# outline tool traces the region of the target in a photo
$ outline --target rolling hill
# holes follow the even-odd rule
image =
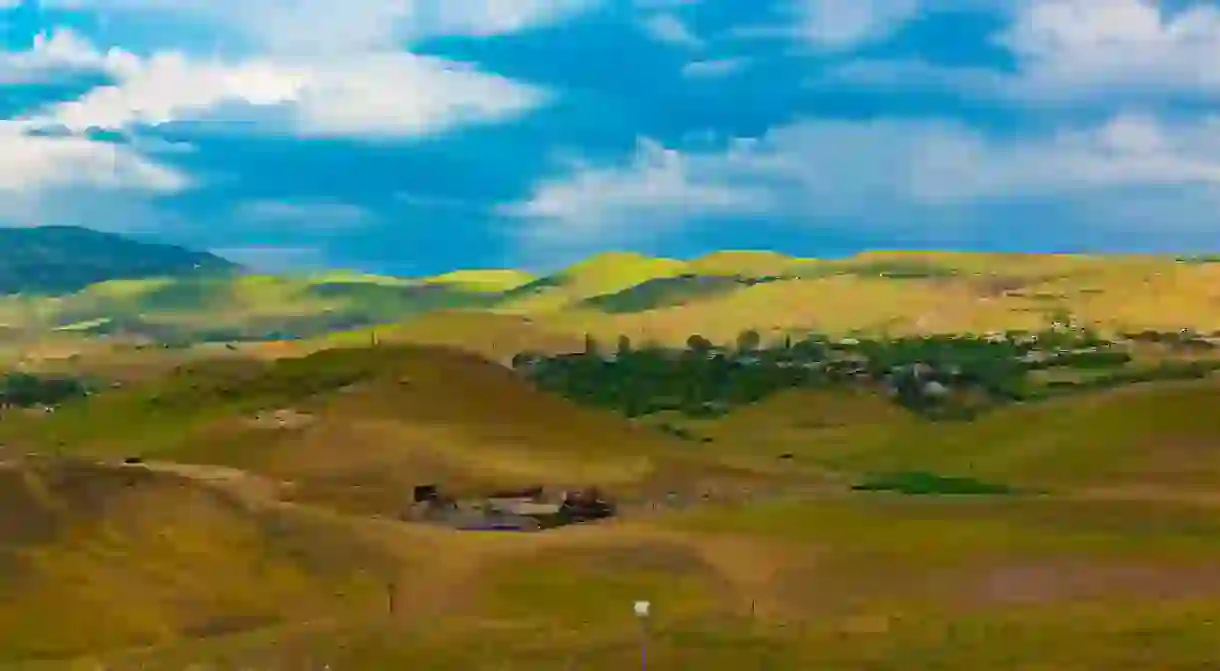
[[[390,515],[400,512],[412,485],[439,481],[449,490],[475,492],[545,483],[567,489],[595,484],[623,496],[681,486],[688,489],[701,480],[749,481],[755,475],[689,456],[676,438],[535,390],[509,370],[472,354],[435,346],[385,346],[322,350],[304,357],[261,361],[239,358],[202,360],[183,365],[150,381],[100,395],[87,403],[64,406],[51,417],[17,416],[0,425],[0,442],[42,451],[69,449],[73,455],[113,459],[135,454],[151,459],[242,468],[281,481],[292,481],[292,497],[327,501],[337,506]]]
[[[520,351],[560,354],[582,351],[587,341],[681,344],[693,333],[726,343],[748,328],[770,340],[812,329],[832,335],[958,333],[1044,326],[1067,317],[1103,331],[1219,329],[1220,265],[1209,260],[1134,256],[872,252],[833,261],[733,250],[684,261],[612,252],[542,277],[511,269],[460,270],[433,277],[403,278],[336,272],[305,276],[254,275],[184,257],[154,262],[164,248],[105,239],[124,248],[96,263],[65,251],[103,235],[74,229],[41,229],[45,269],[70,266],[59,285],[0,290],[0,320],[8,325],[10,369],[92,374],[110,383],[50,411],[3,409],[0,437],[0,669],[278,668],[607,671],[636,667],[645,653],[650,669],[805,669],[1200,668],[1215,661],[1215,622],[1220,616],[1220,450],[1220,380],[1157,381],[1016,401],[949,422],[905,409],[878,384],[812,384],[747,399],[719,415],[691,417],[677,404],[635,419],[546,393],[504,365]],[[398,518],[418,484],[435,484],[458,496],[538,484],[554,489],[598,485],[625,505],[620,519],[532,534],[471,533],[408,523]],[[984,494],[856,490],[853,484],[948,476],[996,486]],[[1174,357],[1211,356],[1146,342],[1131,346],[1140,367]],[[632,389],[590,357],[596,391]],[[640,371],[698,390],[690,380],[661,367]],[[654,604],[646,629],[631,614],[637,598]]]
[[[914,669],[1040,668],[1192,668],[1212,658],[1220,581],[1220,525],[1214,516],[1220,471],[1211,452],[1220,430],[1210,411],[1220,390],[1215,380],[1140,385],[999,410],[969,422],[934,422],[914,416],[869,390],[808,389],[782,393],[695,426],[713,442],[685,441],[603,411],[579,407],[533,388],[505,368],[458,348],[405,342],[459,333],[478,339],[489,322],[532,339],[545,335],[521,316],[451,311],[407,322],[378,346],[352,342],[294,358],[260,359],[253,356],[184,360],[154,376],[45,414],[10,414],[0,424],[0,461],[15,454],[0,469],[0,660],[29,668],[182,669],[198,663],[219,668],[482,669],[620,669],[639,662],[641,634],[630,601],[648,598],[656,610],[647,635],[650,669],[886,668],[897,658]],[[598,483],[629,501],[664,499],[666,492],[751,487],[757,497],[635,512],[613,522],[531,534],[483,534],[422,527],[393,519],[415,484],[434,482],[461,494],[539,482],[557,487]],[[1018,493],[990,496],[922,497],[854,492],[840,485],[875,471],[923,470],[1022,485]],[[121,458],[137,454],[145,464],[120,466]],[[775,461],[779,450],[794,456],[785,467]]]
[[[328,334],[374,328],[387,331],[431,315],[459,311],[470,316],[438,339],[454,345],[470,334],[482,342],[494,338],[500,325],[521,332],[502,316],[526,319],[539,334],[590,335],[608,342],[623,334],[638,340],[678,345],[695,333],[725,343],[745,329],[759,330],[767,338],[814,330],[830,333],[941,333],[1040,328],[1063,314],[1106,332],[1192,328],[1203,333],[1220,329],[1220,322],[1212,317],[1220,266],[1207,260],[1163,257],[941,252],[869,252],[842,259],[797,258],[766,251],[722,251],[686,261],[622,252],[605,253],[540,277],[514,269],[468,269],[430,277],[398,278],[336,271],[301,277],[234,273],[231,264],[205,254],[137,242],[81,229],[48,228],[0,232],[13,237],[12,250],[43,250],[13,259],[12,264],[44,263],[41,271],[17,273],[26,278],[58,277],[53,283],[4,287],[0,271],[0,331],[8,342],[36,342],[51,333],[85,339],[103,336],[181,344],[204,341],[324,339]],[[89,243],[116,251],[97,260],[71,251]],[[472,350],[488,351],[488,345],[475,343]],[[485,318],[485,329],[469,326]]]
[[[169,276],[229,273],[239,269],[236,264],[209,253],[188,250],[177,246],[141,241],[84,228],[67,226],[47,226],[30,228],[2,228],[0,234],[0,294],[54,295],[77,291],[91,284],[111,280]]]
[[[81,461],[22,460],[0,464],[0,590],[6,605],[0,615],[0,664],[82,654],[95,649],[164,644],[339,613],[384,598],[385,572],[396,565],[389,553],[348,533],[340,524],[299,511],[247,505],[236,495],[181,476],[138,468],[109,467]]]

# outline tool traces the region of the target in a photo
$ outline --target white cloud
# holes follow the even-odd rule
[[[1071,97],[1117,90],[1160,92],[1171,90],[1204,90],[1220,93],[1220,33],[1220,8],[1200,3],[1175,12],[1152,0],[1030,0],[1020,4],[1012,26],[1001,40],[1020,59],[1022,73],[1018,87],[1028,96]]]
[[[542,90],[459,64],[405,53],[389,53],[354,58],[315,66],[296,101],[296,123],[301,134],[318,135],[415,136],[441,132],[460,125],[502,121],[529,111],[547,102],[550,96]]]
[[[77,136],[51,136],[31,135],[26,124],[0,120],[0,224],[12,226],[29,226],[50,223],[65,223],[105,229],[133,230],[169,224],[175,219],[151,207],[152,200],[159,196],[175,194],[192,185],[190,179],[182,173],[149,160],[128,145],[100,142]]]
[[[1220,69],[1213,66],[1220,61],[1220,7],[1199,2],[1174,10],[1154,0],[1026,0],[1008,7],[1010,25],[993,39],[1015,57],[1016,69],[1011,72],[975,67],[945,67],[916,59],[852,61],[820,76],[811,83],[852,84],[874,87],[954,90],[977,96],[1022,103],[1067,104],[1090,100],[1112,105],[1117,102],[1166,103],[1179,96],[1213,99],[1220,96]]]
[[[42,34],[36,36],[30,50],[18,52],[0,52],[0,85],[15,85],[40,82],[68,70],[101,69],[105,64],[105,56],[71,30],[62,30],[50,36]]]
[[[575,171],[569,176],[540,184],[526,201],[500,206],[500,213],[530,221],[533,225],[526,229],[530,244],[571,246],[586,242],[596,245],[608,238],[631,237],[640,233],[650,234],[658,227],[698,216],[766,211],[770,204],[766,190],[749,186],[739,186],[693,169],[685,155],[650,140],[640,140],[629,165],[612,167],[575,166]]]
[[[741,57],[691,61],[685,65],[682,70],[683,75],[690,78],[713,78],[726,76],[740,71],[750,64],[750,59]]]
[[[532,27],[555,23],[589,11],[603,4],[601,0],[416,0],[417,19],[413,34],[423,35],[436,34],[486,36],[518,32]]]
[[[1110,219],[1083,223],[1100,230],[1123,221],[1113,207],[1097,208],[1098,201],[1133,202],[1129,196],[1173,193],[1191,203],[1220,203],[1220,116],[1186,125],[1170,125],[1146,116],[1120,115],[1099,126],[1064,129],[1039,136],[1005,138],[989,136],[956,122],[900,120],[863,122],[808,120],[775,129],[760,138],[735,140],[720,150],[681,153],[644,141],[631,165],[612,167],[579,166],[568,176],[538,184],[530,199],[503,209],[523,219],[525,241],[578,240],[592,246],[630,236],[635,240],[679,231],[686,221],[718,215],[775,218],[817,226],[857,222],[890,231],[917,230],[921,226],[987,227],[989,218],[975,216],[980,208],[1035,202],[1070,204],[1110,213]],[[1202,209],[1180,221],[1156,223],[1167,226],[1187,226],[1214,219],[1214,212]]]
[[[908,184],[908,193],[918,201],[937,203],[992,198],[1065,196],[1107,189],[1220,185],[1220,117],[1172,127],[1145,116],[1118,116],[1099,126],[1058,132],[1033,142],[1026,140],[996,141],[965,132],[946,133],[924,143],[914,155],[913,167],[917,168]]]
[[[94,141],[79,136],[53,136],[31,135],[27,125],[15,122],[0,122],[0,191],[6,199],[23,197],[36,189],[60,189],[74,186],[170,193],[182,190],[189,185],[189,180],[182,174],[149,161],[125,145]]]
[[[306,136],[413,136],[443,131],[458,125],[501,120],[527,111],[547,101],[544,91],[457,63],[401,52],[361,53],[315,61],[252,59],[236,62],[192,59],[178,52],[161,52],[146,58],[114,48],[102,53],[69,32],[46,41],[60,57],[32,59],[95,65],[116,80],[115,84],[94,88],[75,101],[61,103],[39,113],[34,121],[79,132],[91,127],[117,129],[134,124],[157,124],[183,119],[206,117],[222,109],[236,122],[252,122],[255,112],[232,106],[285,108],[287,127],[266,128],[274,132],[293,132]]]
[[[76,216],[76,210],[63,210],[64,194],[83,194],[79,202],[98,200],[106,190],[121,190],[142,218],[152,202],[131,192],[168,193],[192,186],[186,176],[151,159],[187,147],[141,142],[138,131],[128,144],[92,141],[81,134],[90,129],[121,130],[182,120],[201,121],[229,130],[310,137],[399,138],[441,133],[458,126],[503,121],[547,103],[548,92],[464,64],[402,51],[402,41],[440,34],[495,35],[561,20],[596,6],[600,0],[359,0],[337,6],[329,0],[207,0],[42,0],[42,9],[95,10],[113,24],[132,17],[147,22],[153,13],[167,20],[166,28],[152,36],[172,47],[139,53],[116,47],[103,50],[66,28],[39,37],[27,52],[0,53],[0,85],[48,80],[66,70],[97,71],[112,80],[70,101],[54,104],[0,126],[0,190],[8,194],[0,215],[8,220],[40,219],[47,212]],[[237,59],[193,54],[172,48],[178,26],[203,22],[222,35],[238,35],[256,49]],[[127,212],[108,203],[106,210]]]
[[[818,47],[833,50],[852,47],[862,42],[873,40],[886,36],[917,15],[922,8],[920,0],[800,0],[801,31],[806,40]]]
[[[206,116],[224,105],[226,114],[241,114],[238,105],[285,108],[270,116],[290,124],[288,131],[306,135],[416,135],[443,131],[460,124],[503,120],[543,104],[548,97],[542,90],[461,64],[401,51],[402,40],[445,34],[492,35],[518,31],[567,18],[596,7],[602,0],[359,0],[337,6],[329,0],[269,0],[258,2],[223,0],[44,0],[43,8],[92,9],[109,16],[160,13],[187,21],[209,23],[221,31],[238,32],[257,46],[260,54],[229,61],[166,49],[139,55],[115,47],[103,53],[71,31],[63,30],[39,41],[29,53],[0,55],[0,78],[29,77],[31,72],[61,67],[96,68],[116,79],[115,85],[94,89],[81,98],[49,109],[41,120],[76,130],[91,126],[116,128],[135,123],[151,124]],[[249,124],[253,119],[236,117],[231,121]],[[266,120],[265,112],[251,114]],[[176,31],[166,29],[168,40]]]
[[[695,49],[702,47],[704,43],[679,17],[671,13],[657,13],[644,20],[641,25],[646,33],[659,42],[681,47]]]
[[[924,11],[943,8],[943,5],[926,0],[787,0],[788,19],[780,23],[738,26],[732,32],[735,36],[745,38],[777,38],[796,39],[822,52],[840,52],[853,50],[861,44],[883,40]],[[972,4],[985,0],[955,0],[955,5]]]

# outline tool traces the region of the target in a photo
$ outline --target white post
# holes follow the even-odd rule
[[[639,621],[640,627],[641,671],[646,671],[647,667],[648,656],[647,651],[649,634],[648,627],[648,619],[650,615],[650,601],[636,601],[634,604],[634,613]]]

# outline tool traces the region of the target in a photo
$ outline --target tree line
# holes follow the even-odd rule
[[[1073,392],[1151,379],[1203,377],[1219,366],[1208,362],[1163,363],[1151,368],[1132,368],[1130,353],[1088,330],[1055,328],[1037,332],[1011,332],[997,336],[953,335],[883,338],[831,338],[817,333],[765,344],[757,331],[743,331],[731,346],[718,345],[698,334],[691,335],[682,349],[649,344],[637,347],[624,335],[610,348],[587,336],[583,353],[544,357],[524,351],[515,357],[512,364],[539,387],[583,404],[607,408],[633,418],[664,411],[676,411],[691,417],[714,417],[784,390],[798,388],[869,387],[883,393],[902,406],[931,418],[970,418],[983,410],[1007,403],[1038,400]],[[1053,368],[1089,372],[1076,382],[1040,383],[1030,373]]]

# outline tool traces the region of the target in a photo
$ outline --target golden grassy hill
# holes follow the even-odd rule
[[[136,454],[155,459],[239,467],[295,484],[292,495],[389,515],[401,510],[414,484],[437,482],[457,492],[543,483],[554,486],[600,485],[624,494],[713,480],[753,478],[692,454],[687,443],[605,412],[577,406],[561,398],[537,391],[509,370],[476,356],[441,347],[388,346],[325,350],[303,357],[262,362],[213,360],[188,365],[148,383],[99,395],[86,403],[63,408],[52,416],[16,418],[0,426],[0,439],[12,444],[110,458]]]
[[[0,611],[0,664],[18,659],[79,654],[93,649],[169,643],[339,614],[350,608],[363,608],[384,593],[384,576],[398,565],[388,556],[325,520],[294,511],[251,507],[232,495],[177,476],[138,469],[59,461],[12,462],[0,468],[0,588],[5,606]]]
[[[1209,661],[1215,646],[1206,623],[1220,614],[1214,597],[1220,593],[1220,526],[1211,510],[1161,503],[1008,498],[944,502],[864,496],[811,502],[773,502],[732,509],[700,509],[653,520],[525,535],[466,535],[443,544],[444,560],[413,574],[420,581],[457,569],[466,579],[450,583],[457,598],[421,623],[374,616],[284,627],[97,657],[115,669],[177,669],[204,663],[224,668],[308,668],[308,664],[368,670],[416,666],[448,670],[559,671],[572,668],[609,671],[640,664],[640,632],[631,615],[631,600],[643,598],[654,603],[648,653],[650,669],[886,668],[897,660],[910,669],[1049,668],[1137,668],[1148,659],[1167,668],[1197,668]]]
[[[583,299],[624,290],[648,280],[677,276],[687,271],[685,262],[664,258],[656,258],[634,253],[611,252],[598,255],[528,284],[522,285],[506,293],[503,300],[494,307],[497,311],[518,314],[543,314],[571,307]]]
[[[1220,616],[1220,528],[1213,499],[1202,496],[1220,473],[1206,452],[1220,428],[1207,412],[1220,392],[1217,383],[1155,384],[1003,410],[970,423],[924,423],[866,392],[802,391],[779,395],[699,427],[717,439],[709,445],[680,442],[530,390],[508,372],[472,355],[432,347],[386,347],[321,352],[301,359],[197,365],[150,384],[94,398],[94,410],[62,410],[50,419],[0,425],[1,442],[61,440],[83,455],[118,456],[139,449],[160,460],[241,467],[268,487],[243,497],[203,484],[209,469],[160,463],[133,486],[120,479],[138,471],[84,465],[85,488],[63,464],[7,476],[2,510],[29,511],[0,519],[8,547],[41,560],[0,576],[0,592],[24,600],[0,626],[3,654],[70,653],[89,647],[87,658],[117,669],[182,669],[196,662],[228,667],[377,669],[424,665],[431,669],[620,669],[639,660],[638,628],[629,611],[632,599],[651,599],[656,611],[649,668],[884,668],[898,659],[913,669],[1046,668],[1191,668],[1211,659],[1215,640],[1207,622]],[[472,488],[574,477],[630,488],[657,478],[685,482],[751,475],[741,453],[780,450],[848,472],[917,468],[1053,489],[1055,494],[931,500],[888,495],[825,491],[817,500],[761,500],[536,534],[490,535],[417,529],[353,513],[382,512],[420,474]],[[133,614],[69,635],[53,627],[48,612],[127,603]],[[379,606],[376,580],[399,575],[428,620],[388,616]],[[297,482],[298,501],[325,503],[345,516],[274,504],[274,491],[285,479]],[[281,428],[250,420],[267,408],[293,408],[313,421]],[[102,576],[96,591],[67,591],[74,575]],[[174,579],[215,586],[208,601]],[[200,627],[224,614],[238,631]],[[63,528],[42,523],[56,511],[74,521]],[[373,544],[357,557],[348,553],[357,539]],[[135,641],[151,642],[143,649],[109,652]]]
[[[415,332],[416,341],[461,346],[484,353],[509,347],[495,340],[503,331],[508,341],[546,350],[554,337],[582,337],[586,332],[608,342],[620,335],[677,345],[696,332],[719,342],[750,328],[774,337],[786,331],[929,333],[1041,328],[1057,315],[1069,314],[1104,331],[1171,330],[1187,327],[1206,332],[1220,329],[1214,308],[1220,264],[1138,255],[1112,256],[930,252],[871,252],[834,260],[802,259],[764,251],[721,251],[688,261],[617,252],[599,255],[552,274],[538,277],[513,269],[461,270],[429,278],[391,278],[335,273],[306,278],[258,276],[202,280],[151,279],[97,284],[73,295],[43,299],[0,298],[0,335],[6,343],[28,345],[49,328],[62,337],[132,332],[163,339],[269,337],[288,332],[329,343],[323,333],[347,331],[339,338],[367,342],[368,330]],[[529,321],[528,329],[500,316]]]
[[[968,422],[937,422],[918,419],[880,398],[861,393],[791,391],[700,426],[700,431],[726,445],[754,444],[769,452],[788,451],[809,462],[844,473],[919,471],[975,477],[985,481],[1061,491],[1112,489],[1203,496],[1220,485],[1220,425],[1210,408],[1220,402],[1220,380],[1142,383],[1111,390],[999,409]]]
[[[511,290],[526,284],[536,279],[532,274],[513,269],[485,269],[483,270],[460,270],[424,278],[418,281],[422,284],[446,285],[474,292],[487,293]]]
[[[274,351],[312,351],[337,346],[364,346],[375,340],[380,343],[456,347],[495,362],[507,362],[518,352],[527,351],[554,354],[581,351],[584,345],[584,332],[541,323],[531,317],[478,311],[437,311],[403,323],[330,335],[296,344],[271,344],[267,349]]]
[[[687,272],[708,276],[725,275],[760,276],[775,276],[789,273],[803,264],[807,264],[809,260],[799,259],[775,252],[756,250],[726,250],[705,255],[687,262],[685,268]]]
[[[528,320],[537,334],[591,335],[610,343],[621,334],[636,340],[679,345],[694,332],[718,342],[730,342],[742,330],[755,329],[770,337],[811,330],[837,334],[856,332],[900,334],[968,332],[1044,328],[1054,317],[1066,314],[1103,331],[1172,330],[1188,327],[1205,332],[1220,330],[1220,321],[1213,320],[1219,264],[1180,262],[1163,257],[925,252],[872,252],[837,260],[800,259],[763,251],[726,251],[687,261],[618,253],[600,255],[558,273],[514,286],[490,306],[463,308],[466,315],[513,315]],[[488,317],[486,330],[468,326],[485,317],[467,316],[463,320],[431,321],[429,339],[459,346],[470,338],[476,351],[487,352],[486,335],[509,323]],[[547,349],[543,336],[537,349]]]
[[[539,322],[573,331],[583,330],[611,338],[618,333],[668,343],[679,343],[694,332],[719,342],[730,342],[741,330],[752,329],[776,336],[782,332],[816,330],[829,333],[952,333],[1044,328],[1054,316],[1065,314],[1104,331],[1176,330],[1187,326],[1206,333],[1220,328],[1214,308],[1219,265],[1181,263],[1154,257],[1097,257],[1066,255],[998,255],[926,253],[871,253],[839,261],[794,261],[780,280],[688,292],[687,298],[643,310],[604,312],[582,303],[559,313],[539,315]]]

